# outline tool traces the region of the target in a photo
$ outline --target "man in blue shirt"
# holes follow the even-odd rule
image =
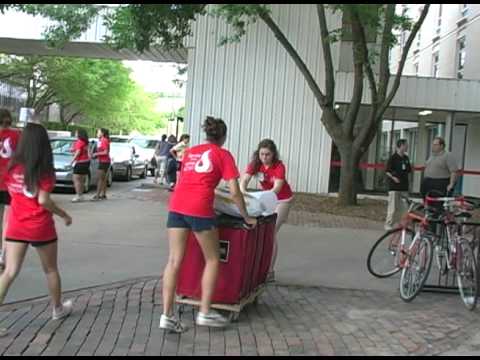
[[[175,144],[167,141],[167,135],[163,134],[161,141],[157,145],[155,149],[156,168],[155,175],[154,183],[157,184],[160,178],[160,184],[164,184],[165,177],[169,154],[170,154],[170,150]],[[172,138],[170,136],[169,140]]]

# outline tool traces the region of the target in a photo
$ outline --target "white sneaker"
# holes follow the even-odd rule
[[[159,328],[165,330],[176,333],[182,333],[186,331],[187,327],[182,323],[174,317],[169,317],[163,314],[162,313],[160,320]]]
[[[83,196],[76,196],[72,199],[72,203],[74,203],[83,202],[84,200]]]
[[[475,297],[471,296],[468,296],[464,298],[464,301],[466,305],[471,305],[475,304],[475,299],[476,301]]]
[[[61,309],[57,309],[54,307],[52,316],[52,320],[60,320],[64,318],[69,316],[72,313],[73,309],[73,302],[72,300],[68,300],[64,302],[63,303]]]
[[[222,328],[227,326],[229,322],[230,321],[218,313],[211,310],[208,314],[204,314],[200,312],[198,314],[196,320],[196,324],[199,326],[204,326]]]

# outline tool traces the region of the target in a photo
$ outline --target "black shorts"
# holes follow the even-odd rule
[[[81,163],[76,163],[74,167],[73,172],[76,175],[88,175],[89,173],[90,166],[90,162],[79,162]]]
[[[102,163],[100,162],[98,166],[98,169],[101,170],[105,171],[105,172],[109,170],[111,163]]]
[[[11,239],[7,238],[5,239],[7,242],[20,243],[27,244],[35,248],[42,247],[47,245],[52,244],[58,241],[58,239],[55,239],[47,241],[39,241],[23,240]]]
[[[10,205],[11,203],[11,198],[8,192],[9,191],[0,191],[0,205]]]

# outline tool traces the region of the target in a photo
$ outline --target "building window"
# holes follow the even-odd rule
[[[464,35],[463,37],[458,40],[458,58],[457,73],[457,77],[460,79],[464,78],[464,72],[466,53],[466,39]]]
[[[439,11],[438,15],[437,24],[436,34],[439,35],[440,35],[441,31],[442,20],[443,4],[439,4]]]
[[[417,35],[417,40],[416,45],[417,49],[419,49],[421,44],[421,32],[419,31]]]
[[[469,11],[468,4],[462,4],[461,9],[461,13],[463,17],[467,16],[468,14],[468,9]]]
[[[437,78],[439,74],[439,51],[435,51],[432,55],[432,61],[433,67],[432,76],[435,78]]]

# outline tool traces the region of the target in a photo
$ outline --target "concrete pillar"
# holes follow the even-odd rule
[[[428,149],[428,131],[426,125],[426,120],[424,116],[419,116],[418,121],[418,136],[417,153],[416,160],[414,166],[424,166],[427,160],[430,155],[430,149]],[[421,182],[423,178],[423,172],[419,171],[414,171],[413,180],[412,192],[416,193],[420,191]]]
[[[453,130],[455,126],[455,114],[454,112],[450,112],[447,116],[445,123],[445,148],[449,151],[453,150],[452,149]]]
[[[381,126],[380,124],[380,129],[372,142],[369,148],[368,155],[368,163],[372,164],[377,162],[377,152],[378,134],[380,133],[381,136]],[[373,169],[368,169],[366,173],[366,177],[365,188],[368,190],[375,190],[375,170]]]

